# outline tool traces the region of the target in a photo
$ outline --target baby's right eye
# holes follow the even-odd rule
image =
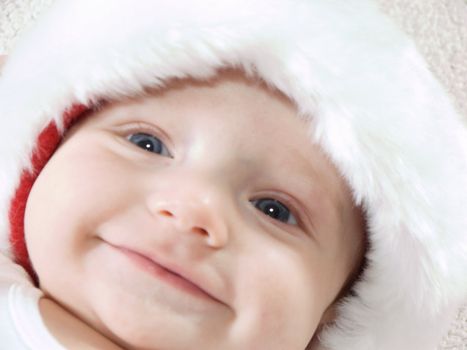
[[[145,133],[133,133],[126,138],[138,147],[149,152],[158,154],[164,156],[170,157],[171,156],[167,148],[161,140],[155,136]]]
[[[262,198],[251,201],[255,207],[266,215],[272,217],[272,218],[290,225],[297,225],[297,220],[293,214],[290,211],[286,205],[279,201],[271,198]]]

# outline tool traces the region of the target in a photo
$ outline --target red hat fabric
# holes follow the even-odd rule
[[[20,182],[11,201],[11,205],[9,211],[10,235],[10,242],[14,259],[19,264],[24,267],[37,285],[37,277],[31,264],[24,236],[24,218],[27,199],[36,178],[42,169],[58,147],[61,140],[61,135],[54,122],[50,122],[46,128],[39,134],[36,145],[31,158],[32,170],[24,170],[21,176]],[[87,108],[81,105],[77,105],[65,112],[64,117],[65,129],[68,129],[75,120],[84,113]]]

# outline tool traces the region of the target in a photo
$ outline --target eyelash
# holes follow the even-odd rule
[[[131,134],[127,137],[127,140],[134,144],[138,147],[146,151],[168,157],[172,157],[170,153],[164,143],[158,138],[152,135],[145,133],[140,132]],[[156,141],[156,146],[154,143],[144,142],[146,140],[151,138]],[[160,151],[155,152],[156,149]]]
[[[128,141],[137,147],[145,151],[152,153],[158,154],[166,157],[173,158],[173,156],[166,145],[164,141],[163,142],[164,137],[156,136],[162,133],[162,132],[152,127],[146,125],[142,123],[137,123],[124,129],[124,133],[126,136],[127,141]],[[136,135],[143,135],[147,137],[155,139],[161,145],[163,153],[156,152],[152,152],[148,147],[140,147],[137,143],[132,142],[131,138]]]
[[[260,197],[249,201],[255,206],[258,211],[266,210],[270,213],[262,212],[263,214],[272,218],[273,220],[278,221],[284,224],[295,226],[299,225],[299,221],[294,211],[289,209],[290,205],[272,197]],[[163,156],[173,158],[167,147],[161,139],[154,135],[154,131],[144,128],[140,125],[139,127],[132,127],[127,133],[126,139],[137,147],[145,151]],[[140,143],[145,137],[155,139],[160,144],[161,152],[153,152],[150,145]],[[285,218],[281,214],[274,211],[273,206],[274,206],[287,211]],[[264,207],[260,206],[261,202],[269,201],[270,206]],[[137,136],[141,136],[140,142],[137,141]],[[284,218],[287,222],[280,220]]]
[[[263,212],[263,214],[270,217],[274,220],[276,220],[288,225],[294,225],[294,226],[298,225],[299,221],[296,217],[293,210],[289,209],[289,205],[282,202],[274,198],[268,197],[262,197],[249,201],[260,211],[265,210],[268,212]],[[287,210],[286,217],[282,217],[283,220],[280,219],[281,213],[274,212],[273,206],[280,207],[278,208]],[[260,201],[264,202],[269,201],[269,206],[262,207]]]

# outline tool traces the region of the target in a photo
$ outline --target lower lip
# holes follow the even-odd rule
[[[124,255],[137,267],[155,277],[180,290],[196,297],[212,301],[215,299],[192,283],[180,276],[168,270],[154,262],[148,258],[140,254],[128,249],[120,247],[117,247],[110,245]]]

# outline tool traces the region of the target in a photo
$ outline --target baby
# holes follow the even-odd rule
[[[317,146],[310,145],[306,122],[299,119],[293,105],[283,97],[233,72],[225,72],[209,83],[187,81],[171,84],[162,91],[130,101],[110,103],[77,123],[36,179],[28,198],[24,220],[26,241],[32,265],[39,278],[39,287],[49,296],[107,337],[129,349],[263,349],[304,349],[317,326],[330,318],[334,299],[360,264],[363,238],[362,220],[342,179]]]
[[[4,237],[0,289],[1,320],[1,335],[7,349],[47,348],[96,349],[312,349],[434,349],[467,291],[464,274],[467,264],[465,235],[467,191],[465,184],[466,144],[458,117],[446,95],[426,69],[413,47],[370,2],[359,0],[354,10],[347,1],[221,1],[214,4],[185,1],[174,4],[166,1],[58,2],[9,58],[0,86],[2,200],[0,228]],[[359,34],[370,30],[377,33],[371,40]]]

